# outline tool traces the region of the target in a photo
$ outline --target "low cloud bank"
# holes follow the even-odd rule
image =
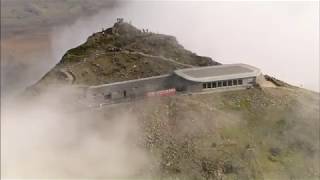
[[[101,112],[101,111],[89,109],[76,111],[69,111],[68,95],[64,89],[61,93],[49,93],[26,101],[22,100],[10,100],[1,110],[1,178],[104,178],[125,177],[139,175],[148,167],[149,159],[148,154],[139,145],[138,141],[140,136],[140,132],[135,115],[123,109]]]

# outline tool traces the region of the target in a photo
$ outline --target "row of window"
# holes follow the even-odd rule
[[[229,80],[221,81],[211,82],[203,83],[203,89],[212,88],[224,87],[228,86],[232,86],[241,85],[243,84],[243,80],[241,79],[238,79],[234,80]]]

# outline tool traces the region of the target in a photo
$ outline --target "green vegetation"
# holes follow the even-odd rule
[[[171,73],[173,70],[192,66],[204,66],[218,64],[209,58],[198,56],[185,49],[178,43],[174,37],[165,35],[157,34],[149,32],[144,32],[127,23],[117,23],[112,27],[101,32],[96,33],[89,37],[85,43],[66,52],[59,64],[54,68],[33,87],[42,88],[46,88],[50,82],[56,82],[51,84],[64,83],[69,81],[62,79],[58,77],[59,71],[68,71],[76,79],[70,83],[81,85],[96,85],[134,79],[143,78]]]
[[[319,165],[317,161],[319,154],[318,137],[316,136],[319,132],[318,119],[319,103],[316,96],[300,99],[305,94],[298,90],[292,91],[282,88],[271,88],[269,89],[258,89],[177,97],[165,99],[158,103],[150,104],[148,109],[134,109],[141,117],[146,134],[145,145],[160,161],[161,173],[168,177],[174,177],[178,179],[306,179],[319,179]],[[305,110],[302,104],[306,102],[316,108],[311,112]],[[299,115],[303,111],[303,118]]]
[[[136,115],[143,133],[139,145],[150,153],[156,161],[144,172],[165,179],[198,180],[227,179],[316,179],[320,177],[318,160],[319,156],[319,95],[289,86],[280,86],[275,88],[255,88],[247,90],[214,93],[208,94],[185,95],[146,100],[123,106],[129,111]],[[75,77],[73,84],[93,85],[154,76],[169,73],[186,65],[202,66],[216,64],[208,58],[198,56],[186,50],[171,36],[142,32],[131,25],[126,23],[116,23],[113,27],[89,37],[86,43],[67,52],[59,64],[42,79],[35,87],[47,87],[62,80],[60,75],[62,70],[66,70]],[[106,107],[104,120],[108,119],[109,113]]]

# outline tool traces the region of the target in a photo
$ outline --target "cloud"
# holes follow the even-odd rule
[[[73,90],[64,88],[57,91],[45,93],[39,97],[33,97],[31,103],[29,98],[25,100],[17,99],[6,102],[6,106],[1,107],[1,178],[92,178],[125,177],[139,175],[143,169],[148,168],[149,160],[149,155],[139,144],[140,130],[135,115],[124,109],[110,110],[107,108],[102,111],[91,109],[85,109],[77,110],[74,105],[67,102],[72,102],[70,98],[70,94],[74,94]]]
[[[66,50],[76,46],[84,42],[89,35],[104,28],[111,27],[117,17],[122,17],[127,21],[140,28],[147,28],[153,32],[174,35],[184,47],[201,55],[209,56],[222,63],[247,63],[261,68],[264,73],[271,75],[290,83],[317,91],[319,90],[319,23],[318,10],[319,3],[315,2],[282,2],[278,3],[274,2],[166,2],[130,1],[122,4],[110,10],[102,11],[93,17],[80,19],[75,23],[71,25],[57,28],[53,31],[52,38],[52,46],[55,53],[55,59],[59,59],[63,55]]]

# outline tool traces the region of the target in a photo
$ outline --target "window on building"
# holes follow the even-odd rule
[[[206,89],[207,87],[207,83],[203,83],[203,89]]]
[[[222,86],[222,82],[220,81],[218,81],[218,87],[221,87]]]
[[[241,79],[239,79],[238,82],[239,85],[242,85],[243,84],[243,80]]]
[[[223,86],[227,86],[227,81],[223,81]]]
[[[217,83],[215,82],[212,83],[213,88],[216,88],[217,87]]]
[[[210,85],[212,85],[210,81],[208,84],[208,88],[209,88],[213,87]]]
[[[127,97],[127,91],[125,89],[123,92],[123,96],[126,97]]]
[[[238,81],[237,80],[233,80],[233,85],[237,85],[238,83],[237,84]]]
[[[232,80],[228,80],[228,86],[232,86]]]

